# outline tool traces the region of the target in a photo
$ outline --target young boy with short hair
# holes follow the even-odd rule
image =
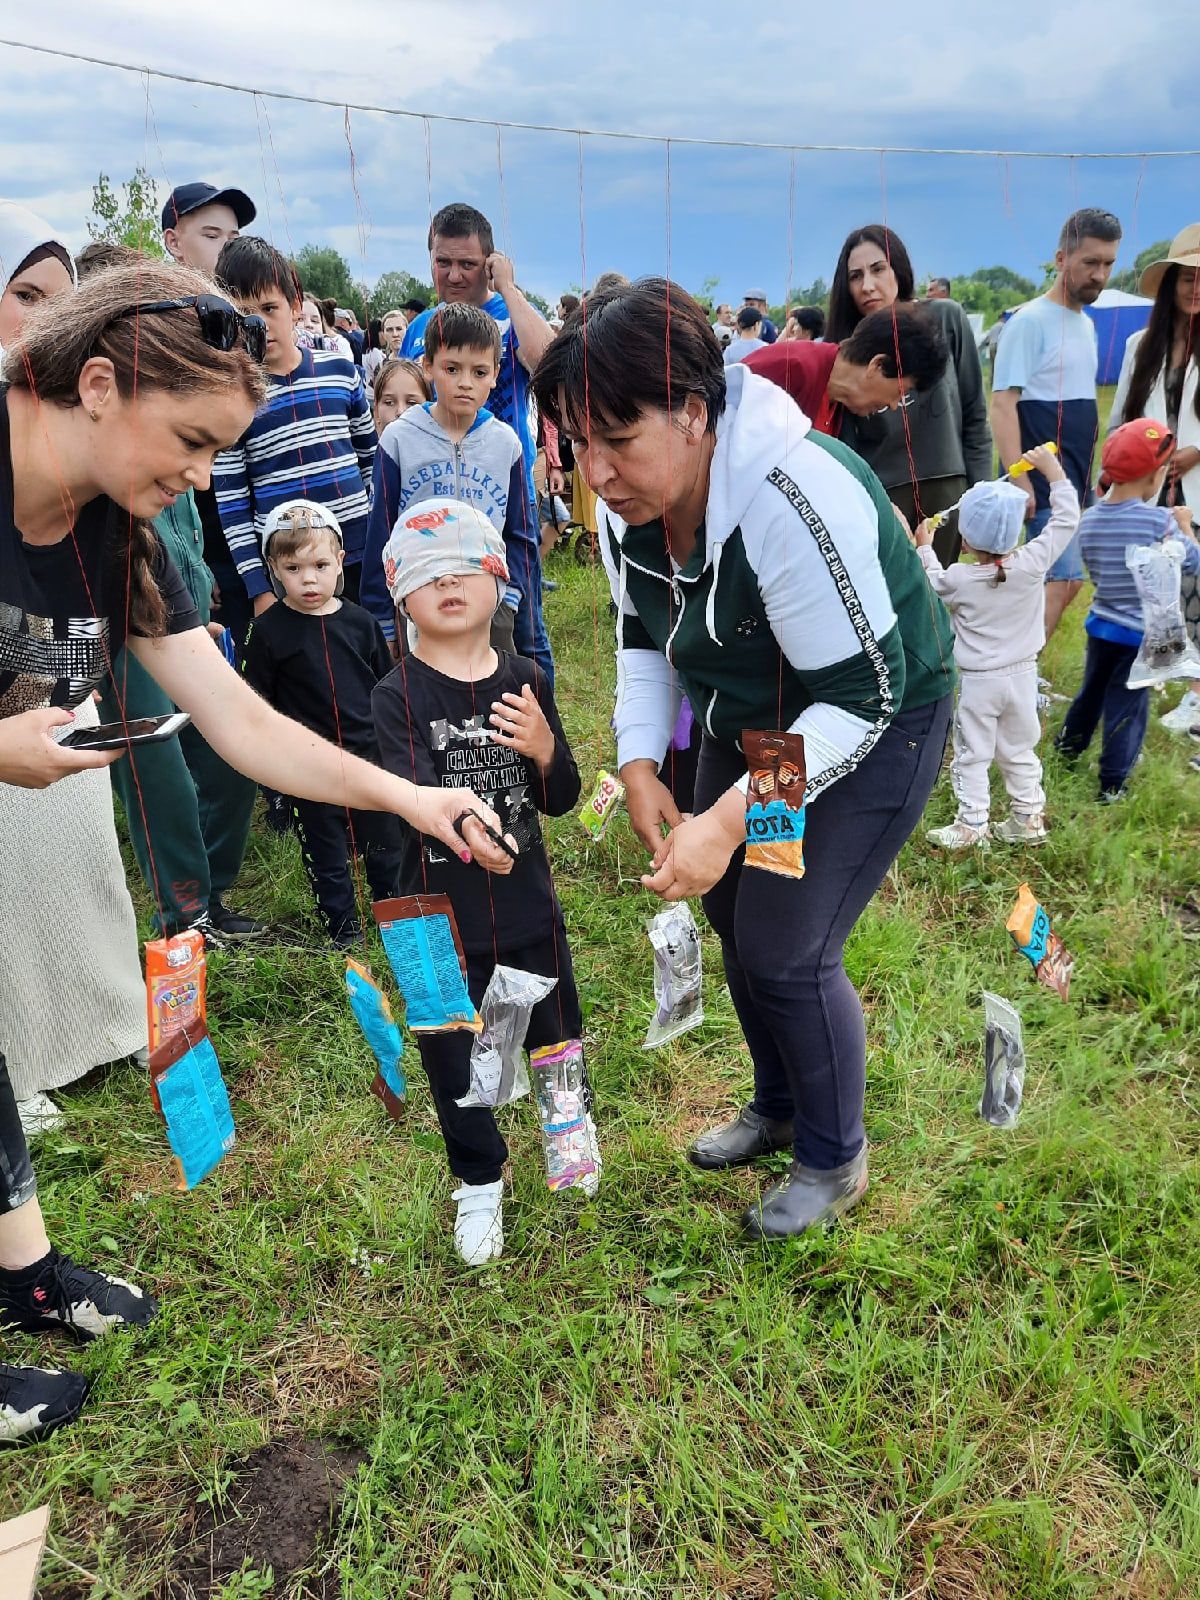
[[[213,473],[218,508],[232,555],[257,617],[276,600],[260,548],[268,516],[276,507],[299,497],[327,506],[339,524],[344,542],[345,594],[357,600],[376,440],[374,425],[360,372],[353,362],[335,353],[298,348],[293,332],[302,307],[295,273],[285,256],[260,237],[242,236],[225,245],[218,262],[218,278],[243,312],[261,316],[267,324],[268,398],[236,445],[217,456]]]
[[[1142,417],[1125,423],[1110,434],[1103,447],[1101,487],[1108,486],[1103,498],[1084,512],[1079,531],[1081,553],[1095,588],[1085,627],[1087,642],[1083,684],[1069,709],[1054,747],[1072,762],[1087,749],[1098,725],[1103,721],[1103,738],[1099,766],[1099,800],[1106,804],[1120,799],[1144,741],[1149,712],[1149,688],[1129,689],[1128,678],[1144,635],[1142,605],[1125,554],[1132,547],[1150,547],[1184,534],[1183,571],[1200,572],[1200,551],[1191,532],[1192,512],[1183,506],[1173,511],[1156,504],[1175,448],[1175,438],[1164,423]]]
[[[462,302],[439,306],[426,327],[421,365],[435,398],[409,408],[383,431],[376,456],[373,498],[366,540],[361,598],[391,640],[394,636],[395,614],[384,577],[383,551],[397,521],[413,504],[434,497],[446,497],[476,505],[504,537],[510,573],[523,554],[533,509],[526,501],[523,449],[515,432],[485,407],[497,379],[501,355],[500,332],[494,319],[480,307]],[[514,621],[521,597],[520,587],[510,581],[493,623],[492,644],[512,650]]]
[[[569,949],[537,815],[563,815],[577,804],[581,782],[545,676],[533,661],[494,648],[490,641],[491,617],[502,602],[508,575],[501,535],[481,508],[446,497],[415,504],[399,518],[386,552],[387,581],[399,615],[416,623],[416,646],[374,691],[372,705],[384,767],[434,784],[467,783],[492,806],[520,849],[511,873],[492,882],[440,846],[406,829],[403,893],[445,893],[450,897],[465,957],[469,992],[477,1007],[497,964],[556,978],[552,992],[534,1007],[525,1041],[529,1049],[580,1039],[582,1022]],[[502,1253],[502,1168],[508,1154],[491,1108],[459,1106],[470,1085],[471,1033],[458,1031],[419,1036],[420,1057],[428,1073],[452,1172],[458,1181],[455,1245],[465,1262],[479,1265]],[[592,1193],[597,1176],[582,1185]]]
[[[327,506],[298,499],[274,508],[264,526],[264,554],[279,601],[256,620],[247,645],[245,672],[248,683],[274,707],[345,750],[380,765],[371,709],[371,693],[392,664],[379,627],[363,608],[342,597],[343,547],[339,522]],[[373,899],[382,900],[396,895],[403,849],[399,820],[390,814],[353,811],[326,803],[294,799],[296,826],[309,879],[334,944],[345,949],[361,935],[349,858],[353,854],[362,858]]]

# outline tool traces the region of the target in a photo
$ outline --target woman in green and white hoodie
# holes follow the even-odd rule
[[[841,964],[845,940],[923,812],[938,773],[950,721],[954,670],[950,624],[876,476],[843,445],[816,432],[788,394],[743,367],[727,368],[701,307],[679,286],[651,278],[588,298],[545,353],[534,381],[539,406],[571,439],[577,465],[598,497],[601,550],[618,610],[616,736],[631,822],[653,858],[645,885],[669,901],[698,894],[721,940],[727,981],[754,1063],[754,1098],[736,1119],[693,1145],[692,1161],[709,1170],[735,1166],[786,1146],[794,1164],[743,1219],[752,1237],[785,1237],[848,1210],[867,1189],[864,1023],[860,1001]],[[807,769],[805,875],[799,880],[743,867],[747,775],[740,735],[754,728],[803,734]],[[682,692],[704,727],[694,816],[682,817],[659,777]],[[895,406],[910,384],[896,378]]]

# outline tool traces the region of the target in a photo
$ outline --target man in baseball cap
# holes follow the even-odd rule
[[[245,193],[235,188],[219,189],[205,182],[194,182],[175,187],[162,210],[163,244],[172,258],[214,277],[217,259],[224,245],[255,219],[256,207]]]
[[[768,303],[765,289],[753,288],[744,295],[744,306],[754,307],[761,313],[762,321],[758,336],[765,344],[774,344],[778,337],[778,330],[768,315]]]

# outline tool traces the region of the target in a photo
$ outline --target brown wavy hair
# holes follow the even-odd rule
[[[149,390],[181,395],[238,389],[256,405],[266,396],[264,369],[239,344],[223,353],[204,341],[195,310],[190,307],[145,317],[121,315],[137,305],[214,293],[214,285],[203,275],[178,263],[161,263],[143,257],[130,264],[107,267],[90,275],[76,292],[47,302],[28,317],[18,340],[6,351],[3,376],[11,388],[29,391],[39,402],[69,409],[81,405],[78,388],[82,367],[94,356],[112,361],[118,393],[125,402]],[[149,521],[130,515],[110,519],[110,556],[124,579],[127,562],[131,573],[130,624],[135,632],[152,638],[164,632],[167,615],[154,573],[161,560],[161,546]]]

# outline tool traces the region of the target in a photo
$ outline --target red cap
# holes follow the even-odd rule
[[[1128,483],[1153,474],[1171,457],[1176,440],[1165,424],[1149,418],[1139,418],[1123,424],[1111,433],[1104,443],[1101,460],[1103,476],[1112,483]]]

